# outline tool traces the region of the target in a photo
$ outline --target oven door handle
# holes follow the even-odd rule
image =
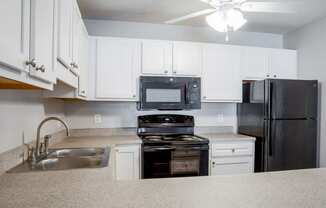
[[[209,147],[207,146],[197,146],[195,147],[186,147],[178,148],[181,150],[209,150]]]
[[[163,146],[159,147],[148,147],[144,148],[144,152],[149,152],[164,151],[171,151],[176,150],[176,148],[171,146]]]

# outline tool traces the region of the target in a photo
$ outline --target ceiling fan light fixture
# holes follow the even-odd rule
[[[210,15],[206,16],[206,20],[207,24],[215,30],[219,32],[227,32],[228,27],[227,22],[225,19],[225,16],[223,12],[216,12]]]
[[[236,31],[246,24],[247,22],[243,15],[239,10],[233,9],[228,9],[230,10],[222,11],[218,11],[212,14],[207,16],[206,19],[207,24],[214,29],[219,32],[223,32]]]
[[[229,27],[231,27],[233,31],[236,31],[242,27],[247,23],[247,21],[244,17],[242,13],[238,10],[234,9],[230,9],[232,10],[227,11],[227,15],[228,23]]]

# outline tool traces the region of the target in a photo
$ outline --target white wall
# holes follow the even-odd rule
[[[162,111],[136,111],[136,104],[131,102],[87,102],[65,101],[65,114],[67,118],[72,125],[72,128],[78,129],[83,128],[105,128],[128,127],[137,127],[137,116],[147,114],[168,113],[172,113],[190,115],[195,115],[195,122],[196,126],[230,126],[235,129],[237,120],[236,119],[236,104],[202,104],[202,110],[186,111],[170,111],[166,112]],[[95,124],[94,119],[94,114],[100,114],[102,117],[102,124]],[[223,115],[223,121],[219,119],[219,115]]]
[[[187,41],[210,42],[221,43],[226,44],[225,39],[225,34],[219,33],[208,27],[196,27],[182,26],[158,24],[113,21],[103,20],[84,20],[87,28],[90,35],[135,38],[154,39]],[[238,31],[230,34],[230,39],[229,44],[244,45],[275,48],[283,48],[283,35],[274,34],[249,32],[242,32]]]
[[[321,96],[320,105],[321,116],[320,127],[320,164],[322,167],[326,167],[326,100],[326,18],[325,18],[308,25],[295,31],[290,32],[284,36],[284,43],[286,48],[298,50],[298,56],[299,78],[304,79],[317,79],[321,82],[320,93],[320,98]]]
[[[55,116],[64,117],[64,102],[59,100],[51,100],[53,99],[44,100],[42,97],[41,91],[32,91],[4,90],[0,90],[0,130],[1,134],[0,139],[0,153],[7,151],[22,145],[22,135],[24,134],[27,142],[31,141],[36,139],[36,132],[37,126],[44,117],[53,115]],[[50,123],[43,127],[45,127],[42,132],[45,134],[57,132],[61,128],[55,123]]]

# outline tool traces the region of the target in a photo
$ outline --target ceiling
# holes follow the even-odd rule
[[[78,0],[82,13],[83,17],[90,19],[102,19],[120,21],[144,22],[151,23],[156,23],[161,24],[168,20],[207,8],[211,8],[207,5],[199,0]],[[293,30],[313,21],[326,16],[326,0],[259,0],[271,2],[275,1],[280,2],[285,2],[287,1],[300,3],[295,8],[296,13],[292,14],[264,13],[245,13],[245,17],[248,19],[248,23],[241,29],[244,31],[273,33],[284,33]],[[204,17],[199,17],[179,23],[177,25],[200,26],[207,26]],[[258,0],[249,0],[253,2]]]

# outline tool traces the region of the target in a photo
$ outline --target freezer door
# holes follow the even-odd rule
[[[316,118],[317,114],[318,90],[318,81],[290,80],[267,80],[266,82],[268,83],[266,88],[268,93],[271,100],[269,100],[270,106],[269,105],[271,119],[293,119],[312,118]]]
[[[315,168],[316,166],[316,128],[317,124],[316,120],[271,120],[269,125],[270,129],[270,135],[266,142],[265,151],[266,163],[265,170],[270,171],[290,170],[294,169]]]

